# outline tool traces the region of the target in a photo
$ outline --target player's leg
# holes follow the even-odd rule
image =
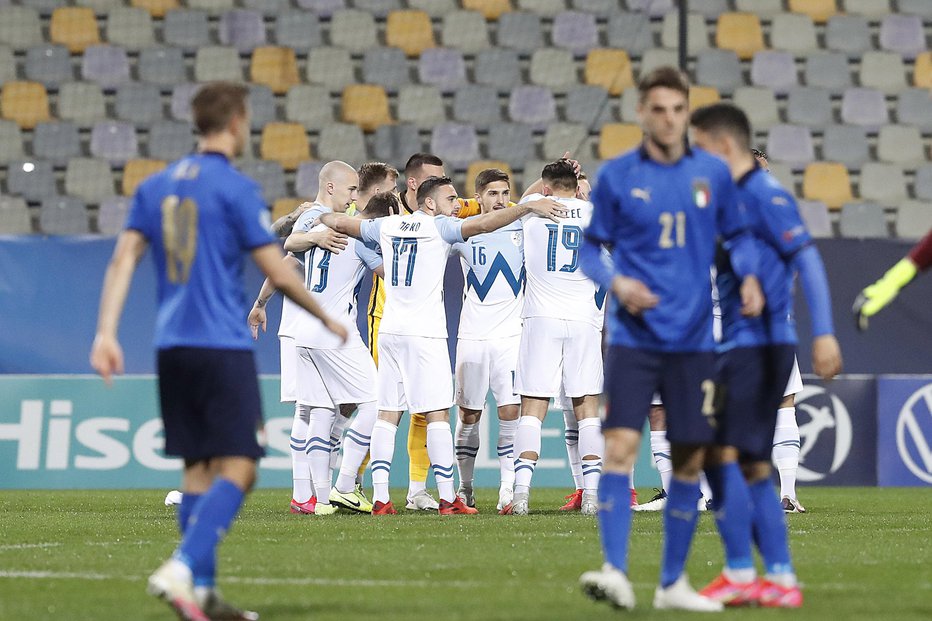
[[[603,465],[604,441],[601,430],[601,421],[598,415],[598,398],[595,394],[573,399],[575,415],[578,419],[579,433],[579,449],[584,481],[584,491],[581,503],[581,512],[590,515],[595,515],[597,508],[597,493]]]
[[[312,482],[317,500],[315,507],[315,514],[326,515],[333,512],[329,502],[330,480],[330,464],[332,445],[331,431],[337,418],[342,418],[339,414],[338,409],[333,407],[312,407],[311,412],[307,452],[310,465]]]
[[[440,501],[438,511],[440,515],[474,514],[478,513],[477,509],[468,506],[455,492],[453,477],[455,462],[455,457],[453,445],[453,437],[450,429],[448,409],[439,409],[424,413],[428,423],[427,428],[427,448],[437,484]]]
[[[328,466],[328,480],[333,481],[333,470],[339,470],[341,461],[343,437],[346,430],[349,425],[352,414],[355,409],[355,403],[343,403],[337,410],[330,433],[330,442],[331,448]]]
[[[460,406],[455,431],[454,445],[458,472],[460,481],[457,494],[467,506],[475,507],[475,500],[473,486],[475,463],[479,448],[479,424],[481,417],[482,409],[472,409]]]
[[[541,435],[542,423],[547,413],[550,401],[550,397],[542,397],[522,396],[521,413],[516,433],[514,448],[515,460],[514,464],[515,480],[514,497],[510,513],[517,515],[526,515],[529,510],[529,493],[534,471],[538,462],[541,445]]]
[[[796,359],[794,357],[794,366],[784,393],[784,397],[779,407],[776,426],[773,440],[772,459],[778,471],[781,490],[780,495],[784,510],[789,513],[805,513],[806,509],[798,501],[796,491],[796,481],[800,451],[800,437],[798,425],[796,418],[795,397],[803,388],[801,377]]]
[[[571,397],[578,425],[579,437],[578,451],[580,455],[584,481],[584,491],[580,509],[583,514],[595,515],[597,510],[597,492],[602,469],[604,446],[598,409],[598,401],[604,384],[601,351],[601,332],[594,326],[585,322],[569,321],[567,325],[570,335],[564,348],[563,382],[567,395]]]
[[[315,501],[313,511],[316,512],[317,503],[323,500],[326,504],[329,493],[329,482],[328,478],[331,452],[331,433],[336,409],[314,358],[314,350],[306,347],[296,347],[297,364],[296,369],[297,382],[296,389],[297,403],[306,408],[309,413],[309,422],[305,445],[306,459],[308,464]],[[321,498],[321,492],[326,486],[325,498]],[[325,507],[321,513],[329,512]]]
[[[310,423],[310,407],[296,402],[290,441],[293,475],[293,491],[290,512],[295,513],[313,513],[315,500],[311,481],[311,474],[307,451],[308,430]]]
[[[498,406],[498,414],[499,434],[496,448],[500,466],[500,486],[497,508],[500,512],[513,501],[515,479],[514,466],[514,443],[520,416],[520,398],[515,389],[516,370],[520,347],[520,334],[500,341],[494,341],[489,383],[493,396]]]
[[[454,445],[460,482],[457,494],[467,506],[475,507],[473,485],[475,462],[479,447],[479,424],[483,408],[489,389],[490,365],[489,342],[464,339],[460,339],[457,345],[455,368],[455,401],[459,408],[454,439]]]
[[[399,365],[401,349],[396,335],[381,335],[378,345],[380,362],[377,375],[379,414],[372,430],[370,448],[370,466],[373,484],[373,515],[394,514],[396,512],[389,495],[389,481],[398,424],[407,405],[402,371]]]
[[[672,475],[672,468],[671,447],[666,435],[666,414],[658,394],[654,396],[649,413],[650,441],[651,451],[655,466],[661,479],[661,490],[650,501],[640,508],[640,510],[662,510],[666,504],[666,493],[670,486]]]
[[[347,430],[343,447],[343,456],[336,482],[330,493],[330,502],[354,511],[371,512],[372,504],[366,497],[357,481],[359,469],[368,457],[373,429],[378,417],[378,408],[375,400],[359,404],[356,414]]]
[[[569,466],[574,485],[574,492],[564,498],[568,501],[560,509],[564,511],[580,510],[584,485],[581,461],[579,451],[579,431],[578,424],[572,405],[572,400],[567,400],[562,393],[558,401],[561,405],[564,421],[564,438]]]
[[[407,447],[409,458],[409,484],[407,496],[408,509],[434,511],[438,509],[437,501],[430,494],[427,490],[427,477],[430,466],[430,460],[427,448],[427,430],[428,422],[422,415],[411,415],[408,428]]]
[[[498,407],[499,431],[497,445],[497,454],[499,459],[500,473],[500,484],[498,501],[496,508],[500,511],[513,502],[515,481],[514,458],[514,450],[515,438],[520,417],[520,405],[506,405]]]

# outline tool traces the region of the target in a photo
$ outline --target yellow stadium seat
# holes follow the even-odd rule
[[[342,93],[341,110],[342,120],[347,123],[352,123],[360,126],[364,131],[371,132],[380,126],[393,123],[390,115],[388,97],[382,86],[365,84],[354,84],[346,87]]]
[[[639,125],[620,123],[609,123],[602,126],[599,139],[598,152],[599,159],[612,159],[622,153],[637,147],[643,139],[643,133]]]
[[[124,168],[122,182],[122,192],[124,196],[132,196],[140,183],[150,176],[164,169],[167,165],[165,161],[152,159],[130,159],[126,164]]]
[[[418,57],[425,50],[436,46],[432,24],[429,16],[426,12],[418,10],[397,10],[389,13],[386,26],[386,42],[388,46],[400,48],[409,57]]]
[[[789,0],[789,11],[795,13],[800,13],[808,15],[817,23],[825,23],[831,17],[838,13],[836,0]]]
[[[160,18],[164,17],[167,11],[179,8],[179,4],[178,0],[132,0],[131,5],[134,7],[142,8],[148,11],[153,17]]]
[[[101,43],[97,23],[93,9],[86,7],[59,7],[54,10],[51,16],[50,29],[50,39],[52,43],[60,44],[66,46],[71,53],[82,53],[89,46]]]
[[[273,205],[271,218],[273,222],[284,216],[289,214],[299,205],[304,202],[304,199],[296,198],[280,198],[275,200]]]
[[[727,12],[720,15],[717,22],[716,41],[717,47],[734,51],[742,59],[748,60],[752,58],[755,52],[765,49],[762,26],[759,18],[756,14]]]
[[[847,169],[844,165],[834,162],[813,162],[806,166],[803,179],[803,197],[808,200],[816,200],[824,202],[831,210],[838,210],[845,203],[853,200],[851,188],[851,183]]]
[[[276,94],[285,94],[291,87],[300,83],[296,58],[294,50],[290,48],[271,46],[257,47],[253,52],[250,69],[250,81],[267,86]]]
[[[302,162],[310,159],[310,145],[304,127],[297,123],[272,122],[265,125],[262,131],[260,146],[260,155],[262,159],[279,162],[286,170],[294,170]]]
[[[463,0],[463,9],[477,11],[483,14],[486,20],[497,20],[502,14],[510,12],[513,10],[510,0]]]
[[[584,74],[585,82],[590,85],[602,86],[612,95],[619,95],[627,88],[635,85],[634,80],[631,61],[626,51],[618,49],[601,49],[592,49],[587,55]]]
[[[506,162],[495,160],[480,160],[471,163],[467,169],[465,183],[465,190],[464,199],[473,199],[475,192],[475,179],[478,174],[485,169],[494,168],[500,169],[509,175],[512,193],[512,201],[517,202],[519,197],[514,196],[515,188],[514,177],[512,169]]]
[[[0,93],[0,117],[14,121],[23,129],[33,129],[38,123],[50,120],[48,93],[44,86],[38,82],[20,81],[12,81],[4,84]]]
[[[704,86],[690,86],[689,91],[689,107],[691,110],[719,102],[721,99],[720,94],[716,88]]]
[[[924,51],[917,56],[915,60],[913,85],[919,88],[932,89],[932,52],[928,51]]]

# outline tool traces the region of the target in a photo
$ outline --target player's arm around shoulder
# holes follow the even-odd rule
[[[387,218],[378,218],[370,220],[361,219],[344,214],[330,213],[325,213],[320,218],[320,223],[339,233],[359,239],[365,242],[374,243],[378,242],[381,229],[383,223]]]
[[[285,239],[284,246],[285,251],[298,253],[305,252],[313,247],[320,247],[337,255],[344,250],[347,244],[347,235],[325,226],[316,226],[321,215],[319,210],[309,209],[300,215],[290,235]]]
[[[566,215],[567,210],[562,204],[552,199],[538,195],[530,195],[522,200],[518,205],[514,207],[476,216],[463,221],[462,235],[464,240],[479,234],[492,232],[510,224],[523,217],[532,214],[546,218],[556,222]]]

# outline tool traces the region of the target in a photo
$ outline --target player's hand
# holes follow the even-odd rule
[[[328,228],[324,230],[316,232],[315,245],[326,250],[330,251],[334,254],[338,254],[344,250],[348,243],[348,236]]]
[[[742,304],[741,311],[742,315],[748,317],[756,317],[761,314],[765,305],[766,301],[759,282],[756,276],[750,275],[743,279],[740,290]]]
[[[870,317],[876,314],[896,298],[900,290],[914,278],[917,272],[917,266],[908,258],[904,258],[892,267],[876,282],[862,290],[856,299],[852,309],[859,330],[863,331],[867,329]]]
[[[324,324],[327,329],[336,335],[341,338],[341,343],[345,343],[348,337],[348,332],[343,324],[328,317]]]
[[[124,370],[124,361],[122,348],[115,337],[98,333],[95,338],[90,355],[90,363],[97,373],[101,375],[107,385],[112,385],[112,376],[115,374],[122,374]]]
[[[258,330],[261,325],[263,333],[267,331],[267,315],[265,307],[258,307],[254,305],[249,314],[247,320],[254,341],[258,339]]]
[[[569,161],[573,167],[574,174],[578,177],[582,171],[581,164],[576,160],[571,158],[571,154],[570,151],[565,151],[561,159],[565,159]]]
[[[555,222],[559,222],[561,218],[565,217],[567,213],[565,206],[558,202],[550,198],[542,198],[524,204],[531,212],[539,216],[550,219]]]
[[[653,308],[659,303],[659,297],[655,294],[642,282],[636,279],[622,276],[616,276],[612,282],[612,292],[620,302],[631,315],[638,316],[646,310]]]
[[[843,363],[839,343],[834,335],[822,335],[813,340],[812,351],[813,371],[824,380],[831,379],[841,372]]]

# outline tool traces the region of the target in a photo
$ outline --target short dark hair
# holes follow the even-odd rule
[[[394,183],[398,176],[398,171],[391,165],[381,162],[370,162],[362,165],[358,170],[359,181],[358,190],[360,193],[365,192],[388,177],[392,177]]]
[[[699,108],[692,112],[690,122],[693,127],[706,132],[724,132],[729,134],[742,146],[750,151],[751,127],[747,115],[738,107],[729,103],[717,103]]]
[[[560,159],[548,164],[543,169],[541,177],[547,184],[556,189],[563,190],[576,190],[578,186],[578,180],[572,164],[568,159]]]
[[[426,165],[439,166],[444,166],[443,160],[437,156],[429,153],[419,152],[411,156],[405,165],[404,170],[405,177],[410,177]]]
[[[191,107],[194,126],[200,135],[209,135],[224,131],[234,115],[245,115],[247,111],[248,88],[244,85],[230,82],[213,82],[205,85],[198,90],[191,103]]]
[[[510,184],[510,176],[504,171],[497,168],[489,168],[483,170],[477,174],[475,181],[475,192],[480,193],[489,185],[492,183],[502,181]]]
[[[427,197],[433,197],[433,196],[438,188],[445,185],[453,185],[453,182],[451,178],[444,176],[440,177],[436,176],[431,176],[424,180],[419,187],[416,195],[418,207],[424,206]]]
[[[649,91],[655,88],[667,88],[681,92],[684,96],[688,97],[689,91],[689,84],[687,76],[677,68],[668,65],[659,67],[650,72],[642,78],[638,84],[639,98],[642,103],[645,99]]]
[[[373,218],[383,217],[400,213],[400,203],[396,195],[390,191],[383,191],[372,196],[366,206],[365,211],[366,217]]]

